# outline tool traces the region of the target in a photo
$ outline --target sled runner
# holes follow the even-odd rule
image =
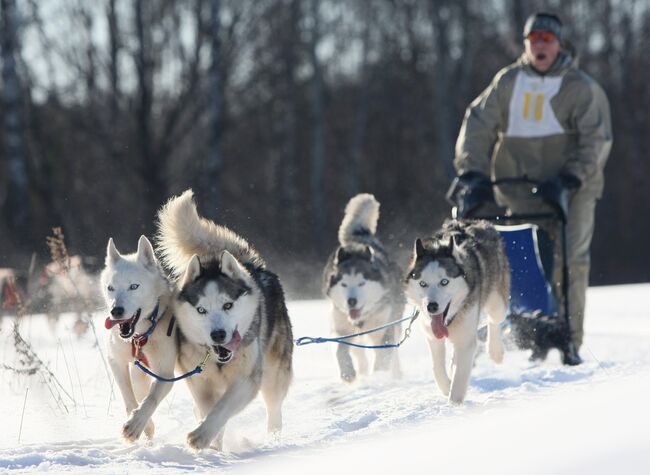
[[[505,330],[520,349],[532,349],[531,361],[544,359],[550,349],[557,348],[561,353],[563,363],[570,365],[579,364],[580,360],[571,343],[569,305],[569,291],[566,224],[562,210],[549,207],[549,211],[534,213],[511,213],[506,208],[493,208],[471,214],[470,219],[483,219],[493,223],[502,236],[511,269],[511,281],[510,302]],[[492,186],[504,185],[526,187],[534,198],[541,199],[533,193],[539,182],[524,177],[500,179],[492,182]],[[553,284],[557,259],[561,265],[559,288]],[[542,223],[554,231],[555,240],[541,227]],[[456,218],[456,206],[452,210],[452,216]]]

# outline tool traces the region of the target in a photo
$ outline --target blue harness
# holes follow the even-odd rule
[[[297,339],[293,342],[298,346],[303,346],[308,344],[333,342],[360,348],[373,349],[396,348],[402,345],[406,339],[410,336],[412,323],[419,317],[419,312],[416,307],[412,314],[399,320],[388,323],[365,331],[333,338],[317,337],[313,337],[305,336]],[[376,332],[392,326],[397,325],[407,320],[411,320],[405,332],[403,337],[398,343],[379,345],[366,345],[354,343],[346,340],[356,337]]]
[[[159,307],[158,303],[148,318],[151,323],[146,332],[133,338],[132,342],[134,349],[134,365],[140,369],[145,373],[160,381],[167,382],[173,382],[181,380],[202,372],[207,364],[210,354],[208,349],[202,362],[194,369],[180,376],[172,378],[165,378],[155,373],[148,368],[148,363],[141,350],[142,347],[147,343],[148,339],[155,329],[158,321],[157,317]],[[167,334],[171,337],[171,329],[173,325],[173,319]]]

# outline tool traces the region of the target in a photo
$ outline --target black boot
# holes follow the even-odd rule
[[[562,362],[564,365],[575,366],[581,364],[583,361],[578,352],[576,345],[571,341],[566,348],[562,353]]]

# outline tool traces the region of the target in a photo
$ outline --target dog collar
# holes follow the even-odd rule
[[[159,303],[157,303],[153,311],[147,318],[151,323],[148,329],[142,335],[134,334],[131,341],[132,351],[132,356],[147,366],[149,366],[148,360],[141,348],[148,343],[148,339],[155,329],[158,321],[158,317]]]

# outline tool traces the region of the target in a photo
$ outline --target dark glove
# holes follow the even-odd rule
[[[457,218],[461,219],[470,216],[482,206],[486,204],[495,204],[493,189],[490,179],[482,173],[475,171],[470,171],[459,176],[454,179],[446,195],[448,201],[457,207]]]
[[[563,173],[552,179],[545,181],[536,189],[535,193],[539,195],[545,202],[561,214],[562,218],[566,220],[568,216],[569,199],[571,192],[578,189],[581,185],[581,181],[573,175],[567,173]]]

